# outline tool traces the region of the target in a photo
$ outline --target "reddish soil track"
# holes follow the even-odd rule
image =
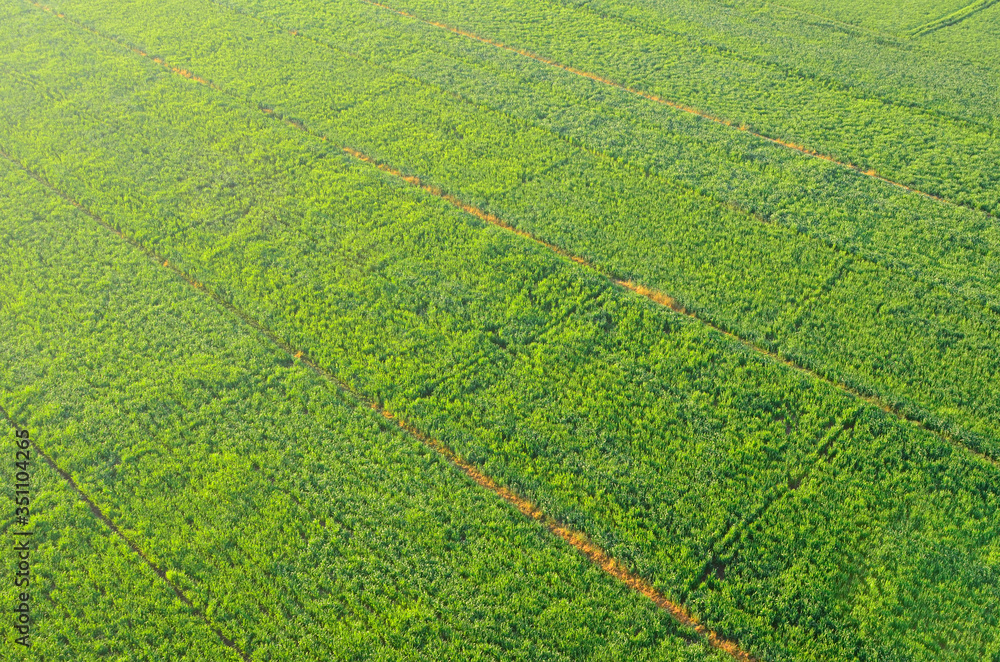
[[[750,662],[755,659],[733,642],[723,638],[697,621],[684,607],[670,601],[645,580],[632,573],[590,540],[582,533],[574,530],[545,515],[537,506],[499,485],[472,465],[466,462],[438,441],[428,437],[405,422],[397,420],[398,425],[412,436],[420,440],[446,458],[479,485],[495,493],[514,506],[526,516],[542,523],[555,535],[569,543],[596,565],[635,591],[643,595],[668,612],[681,624],[693,629],[707,640],[710,645],[727,653],[737,660]],[[396,420],[393,414],[384,410],[373,404],[373,408],[389,420]],[[312,366],[317,372],[322,370],[316,366]]]
[[[912,193],[954,206],[969,207],[897,182],[879,174],[873,169],[867,169],[839,160],[832,156],[818,152],[802,145],[756,132],[745,125],[706,112],[617,82],[597,74],[566,65],[529,51],[522,49],[443,23],[423,18],[374,0],[360,0],[365,3],[413,20],[507,51],[629,93],[666,106],[745,133],[766,141],[811,157],[827,161],[865,176],[873,178]]]

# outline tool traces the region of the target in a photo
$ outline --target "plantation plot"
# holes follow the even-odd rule
[[[979,261],[984,277],[992,254],[971,237],[951,235],[950,243],[956,268],[921,274],[904,305],[922,320],[913,339],[921,349],[903,356],[895,335],[886,334],[867,316],[849,308],[832,310],[845,331],[841,337],[865,339],[865,347],[891,354],[898,371],[919,371],[928,386],[909,389],[894,375],[882,375],[863,364],[845,363],[837,352],[820,356],[801,349],[796,322],[853,259],[848,249],[797,232],[705,199],[694,190],[647,178],[634,169],[621,169],[605,157],[596,157],[535,129],[520,131],[508,116],[479,117],[465,104],[448,102],[436,89],[421,88],[401,76],[350,65],[327,49],[209,4],[205,14],[230,26],[219,34],[243,30],[255,34],[253,50],[227,41],[203,62],[165,60],[167,71],[183,66],[212,81],[220,94],[248,98],[248,108],[262,108],[273,118],[283,116],[312,134],[388,159],[391,168],[416,173],[431,184],[460,191],[462,202],[486,203],[506,221],[593,262],[610,274],[660,289],[709,321],[831,378],[841,386],[876,395],[901,411],[983,453],[996,453],[995,423],[1000,414],[994,405],[993,361],[977,362],[967,349],[990,347],[989,326],[962,321],[979,316],[985,289],[959,280],[957,262]],[[969,296],[953,305],[968,312],[950,318],[921,306],[917,293],[948,277]],[[179,14],[163,24],[179,30],[169,41],[161,38],[141,48],[156,52],[197,32],[180,28],[185,17]],[[300,71],[329,71],[314,85],[306,75],[289,77],[274,53],[285,53]],[[337,114],[327,113],[325,103],[357,99]],[[890,268],[875,270],[878,282],[889,283],[899,278]],[[874,227],[866,237],[875,236],[890,244],[891,230]],[[488,165],[486,172],[462,166],[478,160]],[[959,338],[958,347],[941,346],[940,338]],[[901,250],[898,265],[918,249]],[[943,390],[942,384],[958,384],[961,391]],[[232,70],[236,65],[250,72],[249,78]],[[982,312],[987,317],[999,314],[991,306]],[[64,142],[46,129],[55,145]],[[853,230],[842,221],[839,233]],[[897,303],[875,299],[874,306]],[[942,224],[935,232],[952,232]],[[136,161],[146,160],[132,149]],[[786,319],[792,328],[777,326]]]
[[[761,659],[829,660],[834,659],[991,660],[1000,655],[1000,568],[997,470],[941,448],[925,437],[885,428],[881,422],[862,413],[849,433],[839,437],[832,459],[817,463],[807,480],[738,534],[739,541],[719,551],[705,589],[691,599],[696,608],[741,641],[759,640]],[[804,605],[799,598],[804,593],[818,598]],[[863,651],[856,659],[844,655],[844,651]]]
[[[4,320],[0,395],[12,416],[35,431],[43,448],[191,602],[185,610],[155,575],[156,591],[141,591],[132,599],[141,628],[132,631],[125,620],[108,623],[104,651],[133,656],[151,646],[141,641],[161,613],[196,611],[251,659],[575,659],[708,660],[713,655],[664,611],[590,564],[586,559],[470,481],[419,442],[354,402],[184,281],[5,164],[4,183],[20,193],[3,198],[2,230],[6,245],[0,291],[18,312],[19,324]],[[187,655],[162,644],[156,659],[227,659],[211,650],[218,637],[205,627],[187,628],[200,636]],[[63,578],[47,568],[57,605],[87,605],[65,600]],[[72,642],[90,660],[102,648],[81,631]],[[135,552],[114,540],[107,547],[121,552],[122,562],[140,562]],[[162,607],[143,599],[166,594]],[[97,524],[85,507],[74,514]],[[188,631],[169,644],[180,648]]]
[[[975,551],[963,522],[994,522],[996,465],[888,416],[837,388],[765,357],[707,327],[614,286],[610,280],[508,231],[486,225],[432,194],[344,154],[343,150],[246,103],[174,73],[126,48],[39,13],[56,27],[19,53],[34,78],[4,88],[22,113],[18,124],[4,123],[2,140],[13,158],[182,271],[285,343],[425,435],[438,439],[496,481],[587,536],[674,601],[686,603],[708,625],[758,655],[848,660],[857,657],[845,632],[898,628],[908,650],[930,635],[936,622],[912,623],[909,614],[872,610],[864,593],[831,598],[821,581],[785,595],[768,628],[742,624],[738,608],[756,603],[757,586],[774,574],[794,577],[803,557],[792,554],[772,558],[765,569],[744,537],[758,525],[777,538],[798,520],[773,516],[823,474],[824,462],[842,461],[828,492],[855,494],[862,503],[883,504],[879,485],[866,482],[869,469],[916,453],[921,471],[985,482],[974,498],[942,492],[940,505],[963,535],[939,527],[899,531],[894,518],[873,513],[867,538],[933,546],[975,572],[954,581],[969,601],[942,607],[940,620],[957,624],[953,646],[970,659],[992,649],[977,633],[985,621],[963,618],[967,611],[987,615],[994,596],[974,583],[995,564]],[[282,532],[295,521],[311,536],[318,515],[365,489],[322,462],[322,447],[266,463],[268,449],[286,448],[275,438],[256,456],[242,417],[248,384],[274,384],[252,399],[289,416],[317,378],[280,353],[262,355],[260,371],[228,334],[207,347],[208,385],[172,347],[195,326],[183,319],[131,347],[142,367],[112,378],[116,389],[142,376],[169,406],[164,412],[131,406],[132,392],[115,390],[103,406],[138,412],[118,453],[146,448],[154,475],[191,486],[192,494],[225,489],[226,503],[241,504],[254,530]],[[119,509],[207,598],[218,596],[219,625],[238,622],[242,607],[257,616],[251,592],[270,578],[268,563],[252,553],[264,540],[230,551],[226,544],[237,514],[225,509],[192,511],[173,501],[145,519],[153,495],[129,483]],[[319,651],[339,644],[310,605],[325,576],[301,535],[287,535],[281,553],[306,568],[281,612],[311,626]],[[274,426],[283,441],[307,427],[344,455],[357,446],[323,425],[346,419],[332,405]],[[909,564],[886,564],[875,578],[928,591],[937,577],[934,563],[919,556]],[[147,432],[162,421],[211,459],[193,470]],[[434,649],[450,656],[460,640],[490,652],[494,643],[455,611],[463,632]],[[543,646],[572,655],[544,638],[565,628],[560,626],[499,644],[504,651]],[[360,618],[363,643],[372,644],[381,624],[363,621],[366,609],[351,600],[360,587],[335,607]],[[345,528],[355,531],[366,521],[405,521],[391,505],[373,505]],[[712,585],[712,573],[722,582],[732,549],[747,563],[743,581]],[[935,502],[937,486],[915,481],[900,489],[913,502]],[[43,114],[30,112],[46,84],[67,95]],[[830,549],[828,567],[860,569],[849,546]],[[55,387],[22,395],[29,410],[34,397],[79,402],[71,392]],[[830,534],[818,526],[800,533],[806,547],[822,547]],[[169,379],[174,359],[197,377],[180,388]],[[184,518],[221,523],[199,539]],[[830,605],[819,626],[800,617],[817,604]],[[803,500],[793,511],[822,521],[828,514]],[[285,463],[314,472],[278,484]],[[404,623],[400,647],[425,645]],[[189,541],[171,548],[159,521]],[[377,537],[363,554],[375,554],[394,540]],[[225,445],[216,450],[211,431],[223,426]],[[853,449],[875,449],[877,459],[867,463]],[[412,546],[398,552],[406,560],[423,558]],[[398,614],[388,597],[373,606]],[[93,82],[84,90],[71,90],[77,77]],[[325,544],[338,543],[332,532],[316,533]],[[244,647],[264,646],[245,631]],[[40,407],[36,423],[55,424]],[[305,505],[279,496],[283,486]],[[479,513],[474,500],[458,512]],[[399,578],[392,596],[407,595]],[[315,483],[321,498],[305,499]],[[74,354],[73,374],[86,357]],[[120,346],[116,335],[99,347]],[[414,490],[425,482],[411,471]],[[396,577],[418,571],[406,564]],[[507,576],[487,567],[485,577]],[[492,546],[483,555],[504,557]],[[385,495],[401,491],[386,482]]]
[[[663,99],[738,127],[745,127],[767,138],[787,144],[789,148],[849,164],[863,171],[974,209],[997,213],[997,182],[987,163],[988,155],[997,153],[998,146],[991,132],[902,106],[889,106],[842,89],[834,89],[757,62],[730,59],[716,49],[700,49],[629,24],[567,8],[530,4],[526,19],[523,2],[513,5],[494,2],[456,7],[430,2],[379,5],[382,9],[481,41],[493,42],[510,51],[527,53],[526,57],[571,68],[592,79],[600,79]]]
[[[375,10],[349,12],[356,3],[338,7],[336,21],[324,2],[300,9],[255,3],[249,9],[261,16],[274,16],[273,25],[291,28],[306,39],[324,38],[326,44],[355,48],[358,59],[377,58],[379,66],[405,72],[426,84],[457,95],[479,108],[485,104],[609,158],[664,177],[650,185],[663,187],[661,205],[694,189],[732,207],[734,203],[751,213],[740,216],[743,223],[770,222],[787,226],[840,250],[926,283],[940,283],[960,297],[988,302],[996,290],[996,226],[988,217],[937,203],[849,173],[832,165],[752,143],[741,134],[676,113],[662,112],[623,93],[594,97],[593,83],[524,64],[524,59],[498,56],[495,48],[467,46],[439,30],[403,20],[374,21]],[[607,169],[572,193],[583,197],[605,180],[621,176]],[[524,213],[508,200],[493,200],[512,219]],[[320,113],[313,113],[308,122],[325,127],[331,124]],[[391,162],[406,162],[405,152],[385,153]],[[460,180],[441,181],[444,186],[463,188]],[[288,109],[301,117],[306,105]]]
[[[557,514],[581,498],[574,483],[607,474],[655,486],[665,470],[695,476],[706,459],[731,447],[737,455],[722,468],[737,491],[712,483],[688,491],[686,478],[661,488],[695,501],[681,508],[693,518],[668,529],[688,543],[672,545],[678,563],[663,561],[665,573],[701,566],[689,548],[707,531],[726,526],[726,504],[758,499],[759,490],[785,479],[786,465],[808,453],[829,418],[825,405],[841,399],[827,390],[801,392],[804,379],[790,372],[766,389],[776,409],[760,418],[739,401],[775,378],[756,374],[765,364],[741,349],[718,367],[710,359],[725,344],[697,325],[629,297],[602,278],[579,275],[570,264],[503,231],[487,229],[446,204],[360,163],[346,165],[347,157],[265,117],[220,106],[208,95],[205,116],[190,117],[194,99],[174,96],[207,94],[183,80],[167,75],[142,105],[157,99],[158,118],[143,128],[114,131],[131,142],[110,147],[117,157],[96,158],[78,138],[61,141],[62,148],[76,149],[107,196],[93,204],[105,219],[155,247],[161,255],[271,328],[289,343],[393,411],[426,420],[435,436],[462,444],[463,454],[495,470],[502,483],[525,489],[530,496],[547,485],[532,474],[550,475],[555,494],[541,505]],[[764,466],[743,465],[738,457],[762,440],[746,438],[785,429],[785,417],[797,423],[774,447],[790,449],[787,459],[776,455]],[[102,168],[100,161],[140,163],[143,145],[173,145],[145,169]],[[726,429],[719,449],[702,449],[683,440],[703,429]],[[633,489],[624,484],[611,495],[594,484],[591,508],[598,513]],[[712,374],[749,370],[748,383],[712,384]],[[586,439],[637,457],[629,470]],[[708,412],[703,389],[739,404]],[[180,199],[162,194],[174,186],[183,171],[186,194]],[[670,438],[662,435],[663,422],[676,420],[680,428]],[[107,130],[111,116],[101,116],[92,126]],[[234,129],[249,122],[254,131],[239,136]],[[681,384],[680,402],[664,398]],[[76,187],[73,180],[51,170],[48,174]],[[617,381],[631,385],[622,395],[612,385]],[[170,106],[185,111],[167,122]],[[85,201],[94,194],[82,188],[76,196]],[[566,418],[566,411],[578,411],[582,419]],[[578,400],[592,390],[594,401]]]
[[[962,19],[959,23],[947,26],[947,29],[935,30],[919,37],[928,48],[938,51],[953,51],[975,60],[984,60],[985,67],[996,67],[995,59],[989,56],[1000,44],[1000,4],[991,3],[980,11]]]
[[[112,534],[91,512],[67,484],[37,455],[32,465],[32,577],[28,587],[17,587],[7,581],[1,594],[6,605],[17,605],[17,596],[26,590],[30,595],[30,649],[14,642],[18,635],[7,620],[1,646],[6,659],[71,662],[137,658],[172,660],[239,662],[241,656],[218,639],[209,627],[177,599],[173,591],[121,540]],[[14,448],[14,429],[6,429],[2,439],[5,449]],[[5,549],[4,578],[15,576],[7,561],[16,558]],[[5,516],[2,525],[5,539],[11,540],[12,519]]]

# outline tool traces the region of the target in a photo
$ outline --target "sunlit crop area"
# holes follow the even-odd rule
[[[1,659],[73,662],[95,660],[733,660],[834,662],[1000,660],[1000,77],[1000,2],[730,2],[726,0],[159,0],[1,0],[0,11],[0,402],[9,503],[0,520],[12,549],[3,556],[5,613]]]

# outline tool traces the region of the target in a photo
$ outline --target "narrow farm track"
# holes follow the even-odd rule
[[[524,120],[492,106],[478,102],[414,75],[396,70],[374,61],[364,55],[335,45],[296,29],[290,30],[272,21],[242,9],[233,7],[222,0],[207,0],[213,4],[225,10],[250,18],[274,29],[287,32],[293,37],[341,54],[393,75],[400,76],[416,84],[452,98],[474,109],[484,108],[510,121],[544,132],[563,143],[598,158],[614,161],[619,159],[605,152],[585,145],[550,128],[529,120]],[[735,212],[763,224],[790,229],[799,235],[821,244],[852,261],[858,261],[887,270],[920,286],[933,289],[936,285],[890,264],[884,264],[872,258],[857,253],[829,238],[812,234],[799,224],[791,226],[777,222],[767,215],[753,211],[732,200],[719,199],[688,184],[673,180],[658,172],[649,172],[637,167],[630,160],[622,160],[622,165],[631,169],[635,174],[661,182],[667,186],[678,187],[689,193],[714,204],[722,205]],[[978,304],[967,295],[949,289],[949,295],[971,305]],[[982,312],[1000,319],[1000,313],[988,307]],[[976,246],[977,252],[986,260],[990,257],[986,249]]]
[[[424,19],[407,12],[374,0],[359,0],[365,3],[413,20],[507,51],[629,93],[666,106],[742,132],[768,142],[800,153],[811,157],[829,162],[864,176],[872,178],[909,192],[949,205],[968,209],[994,217],[983,210],[914,188],[881,175],[873,169],[865,169],[859,166],[839,160],[830,155],[824,154],[803,145],[773,137],[754,131],[750,127],[662,97],[651,93],[618,83],[600,75],[563,64],[537,54],[440,22]]]
[[[795,8],[782,4],[769,2],[768,4],[772,6],[788,12],[805,16],[833,25],[845,30],[864,33],[895,42],[900,44],[900,38],[896,35],[881,32],[874,29],[840,21],[833,19],[811,12]]]
[[[576,255],[529,232],[508,223],[495,215],[465,202],[453,195],[423,182],[418,177],[406,174],[393,167],[348,146],[337,146],[346,154],[426,192],[483,221],[529,240],[598,274],[621,287],[701,323],[757,353],[879,408],[888,414],[919,427],[946,442],[996,467],[1000,467],[1000,460],[973,449],[959,441],[955,436],[903,411],[880,397],[864,393],[851,386],[789,359],[731,331],[696,311],[689,310],[673,297],[668,294],[622,278],[580,256]],[[272,109],[254,104],[214,83],[151,55],[115,36],[104,33],[33,0],[26,1],[111,43],[124,47],[168,71],[225,95],[232,99],[326,143],[331,142],[325,135],[315,132],[298,120],[288,119]],[[140,244],[132,242],[144,250],[148,250]]]
[[[999,0],[976,0],[976,1],[952,13],[919,26],[913,29],[909,33],[911,37],[920,37],[941,29],[955,25],[963,21],[967,18],[988,8],[995,4]]]
[[[742,662],[755,662],[755,658],[732,641],[722,637],[701,623],[681,605],[671,601],[646,580],[631,572],[601,548],[590,541],[586,535],[569,527],[547,515],[533,503],[502,486],[457,455],[442,442],[426,435],[391,411],[367,397],[310,358],[305,351],[295,348],[273,331],[152,250],[109,223],[68,194],[31,169],[0,147],[0,155],[107,230],[141,251],[152,261],[171,271],[178,277],[250,326],[294,360],[298,360],[320,377],[334,385],[358,404],[367,407],[437,453],[480,486],[492,492],[518,509],[523,515],[542,524],[553,534],[567,542],[593,563],[628,587],[651,600],[681,624],[692,629],[715,648]],[[39,453],[51,464],[91,508],[95,515],[111,527],[180,597],[194,611],[213,629],[222,640],[240,653],[246,661],[250,659],[216,628],[166,577],[165,573],[152,563],[139,548],[118,529],[76,485],[73,480],[38,449]]]
[[[51,457],[42,450],[34,439],[29,437],[29,442],[37,455],[43,459],[70,487],[87,506],[93,515],[102,522],[134,552],[138,555],[147,566],[170,588],[184,605],[210,628],[224,645],[232,650],[244,660],[250,662],[250,656],[244,651],[217,626],[208,619],[207,615],[188,598],[181,589],[168,578],[165,571],[150,560],[137,543],[123,533],[120,529],[77,484],[70,474],[57,465]],[[0,405],[0,417],[6,420],[8,424],[18,432],[22,431],[22,427],[15,423],[6,410]],[[11,160],[7,154],[0,150],[3,157]],[[21,167],[17,162],[11,161]]]

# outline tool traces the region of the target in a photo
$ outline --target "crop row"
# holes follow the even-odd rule
[[[730,130],[655,110],[625,94],[595,95],[591,81],[581,81],[498,56],[493,48],[464,48],[431,29],[378,15],[380,10],[355,2],[314,4],[293,7],[264,2],[225,5],[268,18],[272,30],[310,37],[339,51],[338,59],[344,60],[344,47],[354,48],[354,59],[370,60],[362,64],[369,78],[384,79],[386,69],[401,71],[411,84],[399,90],[398,97],[426,96],[427,88],[460,98],[476,109],[495,108],[488,122],[516,132],[529,124],[566,141],[665,178],[667,192],[679,186],[710,194],[716,201],[741,207],[767,221],[791,227],[841,249],[927,282],[944,284],[957,295],[1000,308],[995,296],[998,236],[993,224],[981,214],[954,209],[847,174],[830,165],[811,163],[736,135]],[[191,62],[192,40],[186,31],[145,30],[141,38],[174,61]],[[251,62],[261,76],[280,65],[259,62],[252,49],[229,51],[234,61]],[[138,37],[133,28],[81,8],[89,16],[130,40]],[[142,8],[165,24],[181,20],[168,4]],[[436,183],[473,195],[482,195],[452,173]],[[472,137],[443,130],[434,141],[449,144],[449,152],[462,147],[455,140]],[[192,64],[218,72],[220,63],[200,57]],[[524,144],[504,155],[511,162],[524,161]],[[289,110],[310,120],[316,111],[300,105]],[[429,163],[420,163],[424,177],[439,175]],[[209,9],[196,20],[212,22],[218,13]],[[459,114],[449,99],[438,102],[452,115]],[[511,207],[493,191],[492,203]],[[412,114],[406,118],[418,126],[427,122]]]
[[[370,80],[392,80],[385,70],[399,70],[405,79],[396,96],[407,100],[437,92],[458,97],[474,109],[494,108],[483,120],[509,132],[526,133],[536,149],[538,132],[524,131],[526,124],[547,132],[547,145],[568,142],[665,178],[667,192],[679,186],[710,194],[712,198],[729,206],[736,205],[771,222],[789,226],[829,244],[925,282],[944,284],[954,294],[1000,309],[994,265],[1000,238],[989,219],[980,214],[951,208],[845,174],[832,166],[812,163],[744,139],[728,130],[659,111],[622,94],[595,96],[592,84],[530,68],[496,55],[494,48],[470,49],[440,36],[440,30],[417,30],[424,26],[378,16],[380,10],[355,2],[296,5],[250,2],[224,5],[267,18],[271,26],[249,28],[268,35],[286,67],[292,66],[274,32],[290,31],[334,48],[338,62],[354,60]],[[82,14],[131,41],[139,38],[174,62],[185,62],[230,79],[232,72],[215,58],[190,58],[197,39],[186,29],[166,27],[184,19],[172,5],[137,6],[161,25],[138,32],[97,9],[78,8]],[[472,148],[482,156],[499,150],[512,165],[528,158],[523,141],[504,151],[495,140],[492,152],[474,137],[447,127],[434,136],[434,143],[447,144],[449,153]],[[418,174],[482,202],[486,194],[495,205],[512,206],[496,192],[472,188],[452,170],[446,176],[426,161],[413,165]],[[274,70],[282,63],[261,61],[255,49],[226,44],[230,65],[241,62],[273,86]],[[304,102],[318,93],[300,89],[283,101],[293,115],[315,120],[316,109]],[[207,2],[192,21],[211,24],[221,18]],[[458,124],[466,114],[448,98],[438,102]],[[260,103],[276,103],[238,85],[229,85]],[[406,119],[428,132],[427,119],[410,112]],[[399,154],[386,154],[388,161],[405,161]],[[530,162],[521,166],[525,176],[533,173]],[[247,30],[246,22],[234,21],[232,27]]]
[[[450,447],[497,481],[588,536],[675,601],[684,601],[711,626],[766,658],[845,659],[846,651],[908,651],[921,660],[926,633],[942,631],[950,645],[974,655],[994,650],[991,632],[995,563],[980,552],[996,524],[996,469],[845,395],[753,353],[708,329],[657,307],[508,232],[487,226],[444,202],[345,156],[342,151],[63,22],[30,13],[21,19],[18,45],[10,45],[38,88],[11,83],[4,91],[20,114],[18,126],[3,125],[3,140],[11,154],[134,238],[156,251],[352,386]],[[900,614],[883,606],[917,589],[917,606]],[[230,500],[251,498],[257,481],[230,492]],[[212,394],[220,411],[242,411],[238,404]],[[45,90],[56,90],[43,113],[33,112]],[[846,575],[859,582],[852,593],[837,592]],[[316,514],[302,511],[293,518],[306,526]],[[166,370],[151,359],[146,375]],[[915,515],[900,525],[900,507]],[[968,570],[941,574],[942,564]],[[138,434],[127,446],[144,447]]]
[[[686,189],[620,166],[503,115],[484,113],[401,76],[370,66],[273,27],[206,3],[204,14],[160,4],[151,9],[157,18],[144,27],[141,42],[130,36],[128,42],[181,68],[192,70],[232,94],[306,125],[337,143],[358,148],[490,212],[548,242],[592,262],[621,280],[632,280],[667,293],[704,319],[860,392],[874,394],[911,417],[945,431],[979,451],[995,455],[998,441],[996,310],[928,280],[904,277],[895,269],[852,257],[849,251],[710,200]],[[887,244],[895,237],[891,229],[873,230]],[[225,34],[254,34],[252,40],[232,40]],[[979,274],[990,272],[990,262],[980,260]],[[62,139],[44,128],[54,146]],[[214,47],[198,46],[215,35]]]

